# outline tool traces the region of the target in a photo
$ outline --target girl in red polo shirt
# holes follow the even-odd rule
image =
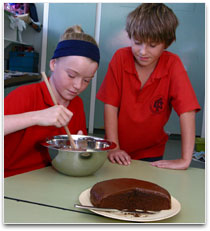
[[[165,51],[172,43],[176,38],[175,32],[178,25],[178,20],[172,10],[163,4],[150,3],[152,4],[142,4],[127,16],[126,30],[131,41],[131,47],[120,48],[114,55],[109,65],[106,76],[97,94],[97,98],[105,103],[104,110],[106,137],[117,144],[117,148],[109,153],[109,160],[114,163],[126,165],[130,164],[131,159],[138,159],[152,161],[152,165],[160,168],[181,169],[187,169],[191,161],[192,155],[194,149],[195,131],[195,114],[200,108],[187,74],[179,57],[171,52]],[[167,135],[164,131],[164,127],[168,120],[171,113],[172,106],[179,116],[180,120],[182,143],[182,154],[180,159],[172,160],[162,160],[166,143],[168,139]]]
[[[6,177],[44,167],[50,164],[50,158],[47,149],[39,144],[49,136],[65,134],[64,126],[68,125],[69,129],[73,135],[79,132],[87,135],[85,115],[82,100],[78,95],[85,90],[93,77],[98,67],[100,58],[99,50],[95,40],[89,35],[84,33],[81,28],[76,25],[66,30],[58,44],[50,63],[50,68],[52,72],[51,76],[49,80],[51,87],[59,105],[55,107],[44,81],[42,82],[20,87],[13,91],[5,98],[4,107],[4,111],[5,115],[4,120],[4,175]]]

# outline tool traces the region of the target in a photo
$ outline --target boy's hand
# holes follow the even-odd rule
[[[178,170],[184,170],[188,168],[190,164],[190,162],[186,160],[182,159],[177,159],[175,160],[162,160],[151,162],[151,165],[159,168],[175,169]]]
[[[113,163],[117,163],[121,165],[129,165],[131,163],[131,159],[130,157],[125,151],[118,149],[119,150],[114,150],[109,152],[108,157],[109,160]]]

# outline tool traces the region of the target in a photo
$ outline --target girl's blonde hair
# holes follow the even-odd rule
[[[176,29],[178,25],[178,20],[176,16],[171,9],[164,4],[160,3],[143,3],[133,11],[127,16],[126,26],[126,30],[128,34],[129,38],[133,38],[139,41],[144,42],[151,42],[164,43],[166,48],[171,45],[171,44],[176,38]]]
[[[78,25],[74,25],[74,26],[68,28],[61,37],[60,41],[69,40],[80,40],[92,43],[97,46],[98,46],[97,43],[93,37],[85,33],[84,32],[82,28]]]
[[[94,38],[91,36],[85,33],[84,32],[80,26],[76,25],[73,26],[68,28],[61,37],[59,43],[58,43],[53,55],[52,59],[56,59],[61,57],[70,56],[83,56],[91,59],[99,64],[100,60],[100,53],[99,48]]]

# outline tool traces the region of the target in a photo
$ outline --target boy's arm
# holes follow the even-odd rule
[[[104,107],[104,121],[106,134],[106,138],[111,141],[115,143],[117,146],[116,148],[120,149],[119,148],[118,131],[118,107],[113,106],[109,104],[105,104]]]
[[[180,115],[180,126],[181,130],[182,148],[182,158],[185,164],[185,167],[188,168],[190,164],[192,159],[192,155],[194,150],[195,138],[195,111],[189,111],[191,112],[187,112]]]
[[[172,160],[163,160],[150,163],[154,166],[162,168],[177,169],[187,169],[191,163],[195,140],[195,111],[189,111],[191,112],[187,112],[180,115],[180,124],[181,132],[182,150],[182,154],[180,159]]]
[[[118,136],[118,108],[114,106],[107,104],[105,104],[104,109],[104,118],[105,124],[106,138],[111,141],[115,143],[117,146],[115,149],[115,150],[110,151],[108,155],[109,160],[113,163],[117,163],[123,165],[128,165],[131,163],[131,159],[130,157],[125,151],[121,150],[120,149],[119,141]]]

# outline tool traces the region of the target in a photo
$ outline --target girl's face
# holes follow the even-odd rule
[[[97,62],[95,62],[88,58],[80,56],[66,56],[68,57],[63,57],[56,59],[51,60],[50,63],[50,68],[52,72],[52,74],[50,80],[52,85],[55,90],[55,94],[57,95],[58,101],[65,101],[70,101],[86,89],[93,77],[98,67],[98,66]]]
[[[164,50],[165,48],[165,44],[163,43],[159,43],[159,44],[151,42],[151,43],[142,43],[138,41],[133,38],[131,38],[131,44],[132,52],[135,58],[136,63],[141,67],[149,67],[153,68],[156,64],[160,56]]]

